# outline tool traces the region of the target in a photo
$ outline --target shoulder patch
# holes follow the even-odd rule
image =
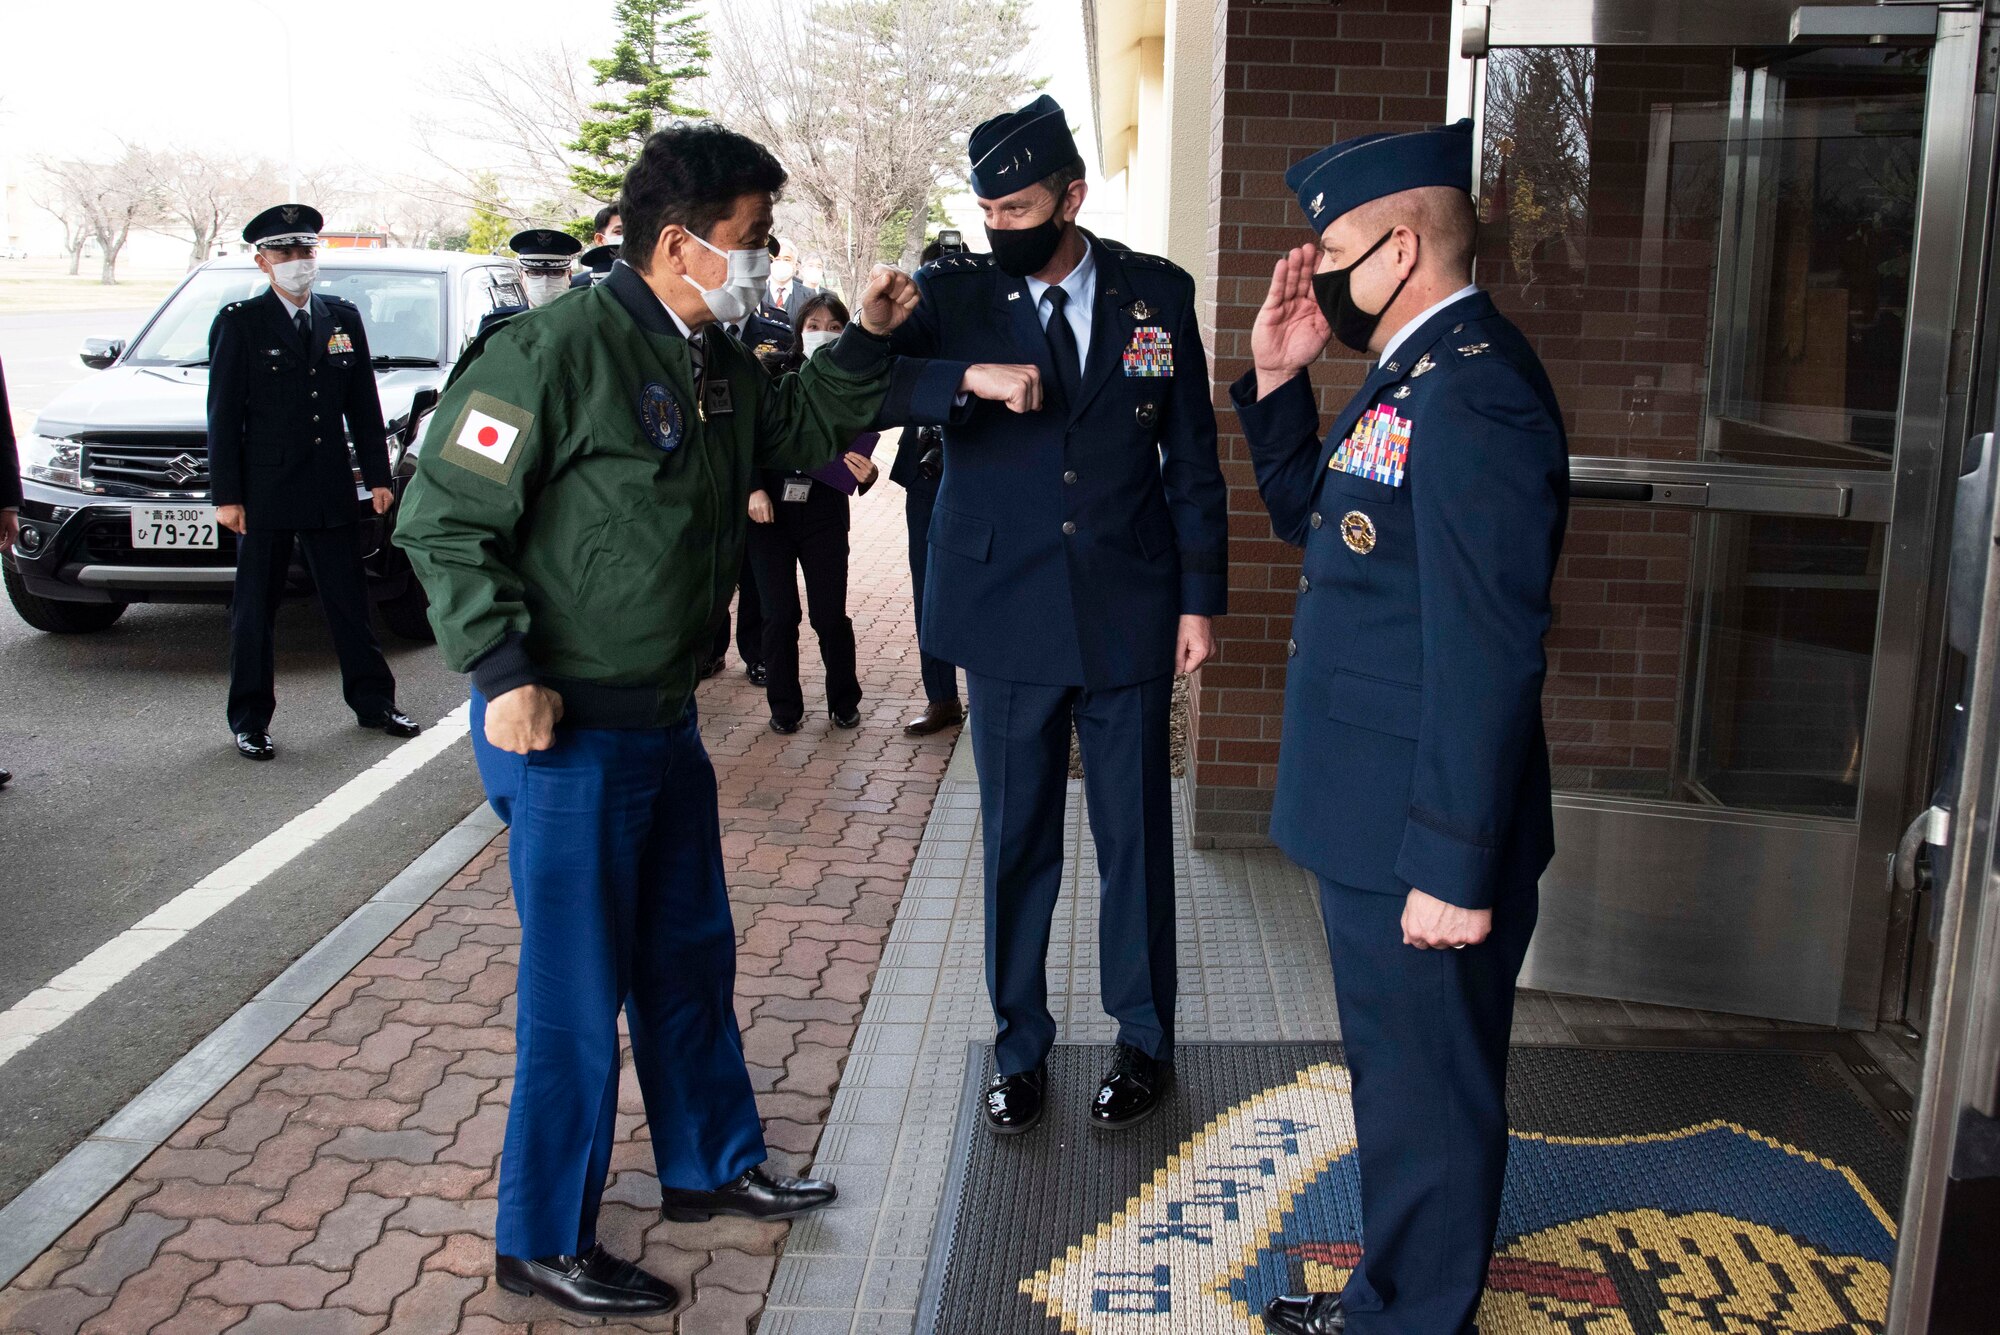
[[[521,438],[532,429],[535,414],[483,392],[472,391],[442,439],[441,459],[504,486],[509,482],[520,457]]]

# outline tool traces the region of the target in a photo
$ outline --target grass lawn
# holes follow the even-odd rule
[[[26,260],[0,260],[0,313],[19,314],[141,308],[157,305],[183,276],[183,270],[120,265],[118,283],[107,286],[98,281],[98,264],[87,260],[76,277],[68,276],[66,259],[30,259]]]

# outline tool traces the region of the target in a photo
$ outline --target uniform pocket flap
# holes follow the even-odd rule
[[[929,532],[929,542],[942,550],[983,563],[989,559],[994,529],[990,523],[964,515],[943,507],[936,507]]]
[[[1368,730],[1415,740],[1419,732],[1421,696],[1418,687],[1344,671],[1335,674],[1332,686],[1333,695],[1330,716],[1335,720]]]
[[[1384,505],[1399,504],[1405,488],[1390,485],[1373,479],[1329,468],[1325,471],[1324,490],[1331,494]]]

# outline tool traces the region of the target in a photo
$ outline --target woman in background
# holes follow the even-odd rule
[[[871,458],[879,436],[870,431],[856,438],[842,458],[810,473],[762,473],[750,498],[748,551],[765,617],[763,646],[772,729],[784,735],[798,732],[804,716],[804,697],[799,678],[799,634],[802,616],[796,571],[804,570],[807,614],[819,643],[826,678],[828,714],[836,728],[852,729],[861,723],[854,629],[845,607],[848,572],[849,497],[869,489],[879,473]],[[850,317],[839,297],[821,291],[797,311],[792,369],[838,336]]]

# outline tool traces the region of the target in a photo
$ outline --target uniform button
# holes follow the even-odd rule
[[[1312,512],[1310,516],[1310,525],[1312,529],[1317,530],[1323,525],[1323,518],[1320,512]]]
[[[309,376],[316,376],[316,368],[312,368],[308,372]]]
[[[315,438],[314,442],[317,446],[322,443],[322,438]]]
[[[1062,526],[1062,532],[1067,536],[1075,535],[1076,530],[1076,526],[1074,522],[1069,521],[1065,521]]]
[[[1288,639],[1287,644],[1288,657],[1292,657],[1296,656],[1298,649],[1296,639]]]
[[[321,419],[319,415],[314,415],[312,419],[315,423],[319,422]]]
[[[311,391],[308,396],[312,399],[317,399],[317,391]]]
[[[1063,479],[1066,484],[1075,484],[1078,480],[1078,474],[1073,471],[1066,471],[1063,475]]]
[[[1310,591],[1310,583],[1309,578],[1302,575],[1299,580],[1298,585],[1299,592],[1304,593]]]

